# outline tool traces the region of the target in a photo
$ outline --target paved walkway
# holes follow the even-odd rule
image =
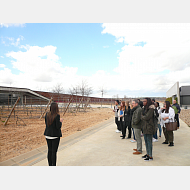
[[[57,166],[190,166],[190,129],[184,122],[180,120],[181,126],[179,130],[174,132],[174,147],[169,147],[163,144],[164,138],[163,133],[159,141],[153,143],[153,161],[146,162],[140,157],[145,154],[146,154],[144,142],[144,138],[142,136],[143,142],[143,154],[141,155],[133,155],[133,148],[136,148],[136,143],[132,143],[127,139],[121,140],[120,134],[115,132],[116,126],[114,123],[114,117],[113,119],[108,120],[103,123],[76,133],[68,137],[61,139],[61,141],[57,155]],[[45,146],[30,152],[30,156],[26,154],[12,159],[11,158],[12,164],[10,164],[10,160],[0,164],[1,165],[21,165],[44,166],[48,166],[47,158],[47,147]]]

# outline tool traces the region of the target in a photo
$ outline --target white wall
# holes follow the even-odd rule
[[[176,95],[178,99],[178,104],[180,104],[180,100],[179,89],[179,82],[176,82],[166,93],[166,98],[171,97],[173,98],[171,99],[175,99],[172,97]]]

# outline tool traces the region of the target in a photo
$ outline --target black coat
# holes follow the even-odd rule
[[[125,109],[124,114],[124,118],[125,126],[131,127],[131,112],[130,105],[127,110],[125,106]]]
[[[143,102],[141,101],[140,100],[139,104],[142,109],[143,106]]]
[[[60,121],[60,115],[57,115],[54,120],[52,124],[49,126],[47,124],[47,115],[46,113],[45,120],[46,128],[44,132],[45,137],[46,136],[55,137],[62,137],[61,129],[62,123]]]

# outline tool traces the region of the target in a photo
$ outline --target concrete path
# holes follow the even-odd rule
[[[128,139],[121,140],[120,134],[115,132],[116,127],[112,118],[112,121],[108,123],[104,124],[106,126],[96,132],[62,150],[59,150],[58,154],[57,163],[58,166],[190,166],[190,128],[182,121],[180,121],[181,127],[178,131],[174,132],[174,147],[169,147],[161,143],[165,140],[163,134],[161,138],[158,142],[153,142],[153,161],[146,162],[140,157],[145,154],[146,154],[144,142],[144,137],[143,140],[143,155],[133,155],[133,148],[136,148],[136,143],[131,143]],[[47,159],[45,159],[33,165],[37,166],[47,166]]]
[[[142,136],[143,142],[143,154],[139,155],[133,155],[133,148],[136,148],[136,143],[131,143],[129,139],[120,140],[120,134],[115,132],[116,126],[114,123],[114,117],[113,119],[108,120],[103,123],[76,133],[68,137],[61,139],[59,150],[57,154],[57,166],[190,166],[190,129],[184,122],[180,120],[181,126],[179,130],[174,132],[174,147],[169,147],[163,144],[164,138],[163,133],[159,141],[153,143],[153,161],[146,162],[140,157],[146,153],[144,142],[144,138]],[[44,166],[48,166],[47,158],[47,147],[45,146],[31,152],[12,159],[13,164],[10,164],[10,160],[0,164],[1,165],[21,165]]]

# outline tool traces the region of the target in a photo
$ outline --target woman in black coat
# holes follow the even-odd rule
[[[125,122],[124,127],[122,132],[123,134],[124,139],[126,135],[126,130],[128,127],[128,135],[127,139],[131,138],[131,111],[128,100],[126,103],[124,114],[124,124]]]
[[[48,147],[48,155],[47,155],[49,166],[56,166],[56,157],[59,144],[60,140],[60,137],[62,137],[61,128],[63,120],[62,118],[60,119],[59,111],[57,103],[53,102],[50,107],[50,112],[47,113],[45,117],[45,121],[46,127],[44,134],[45,135]]]

